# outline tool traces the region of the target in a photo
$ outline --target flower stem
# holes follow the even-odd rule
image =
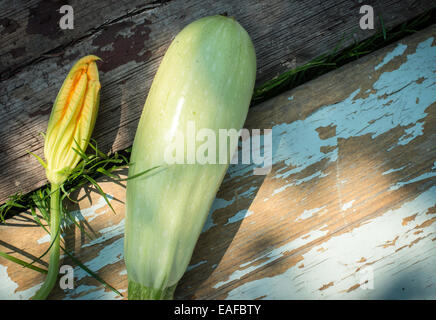
[[[32,299],[35,300],[41,300],[46,299],[49,294],[55,285],[59,271],[60,245],[60,189],[59,185],[51,183],[51,188],[50,211],[50,225],[51,243],[49,264],[48,273],[45,281],[42,286],[35,295]]]

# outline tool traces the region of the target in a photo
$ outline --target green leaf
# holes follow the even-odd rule
[[[37,223],[41,227],[49,234],[50,234],[49,230],[43,225],[36,213],[35,208],[31,208],[31,213],[34,219]]]
[[[42,273],[47,274],[47,270],[31,265],[28,263],[22,260],[0,251],[0,257],[2,257],[10,261],[18,264],[29,269]]]
[[[33,153],[29,151],[26,151],[30,154],[36,158],[41,165],[45,168],[47,168],[47,165],[40,157]]]
[[[384,40],[386,40],[386,29],[384,23],[384,21],[381,15],[379,15],[379,17],[382,29],[383,37]]]
[[[115,215],[116,213],[109,201],[106,195],[96,181],[87,175],[84,175],[85,180],[86,179],[97,188],[98,192],[101,194],[108,205],[114,213]]]
[[[107,155],[100,151],[97,147],[97,143],[95,139],[91,139],[88,144],[96,153],[96,156],[98,156],[104,159],[107,159],[108,157]],[[95,147],[94,144],[90,142],[92,141],[93,142],[95,143]]]
[[[61,248],[65,253],[67,255],[81,268],[90,275],[105,286],[114,292],[122,297],[124,296],[120,293],[120,292],[110,285],[99,276],[88,268],[64,248],[61,245]]]
[[[75,145],[76,143],[77,148],[72,147],[73,151],[77,153],[82,159],[86,161],[86,160],[90,159],[89,158],[82,149],[76,140],[74,138]]]
[[[24,267],[28,267],[34,265],[32,264],[38,261],[39,263],[43,257],[49,252],[52,247],[54,243],[54,240],[59,236],[60,230],[59,228],[56,233],[56,235],[54,239],[51,239],[50,245],[49,246],[47,250],[46,248],[46,252],[45,250],[42,255],[41,255],[37,258],[34,259],[29,263]]]
[[[71,216],[70,212],[66,211],[63,210],[65,217],[70,221],[77,227],[78,227],[81,232],[89,239],[93,239],[93,238],[85,229],[85,228],[76,221],[75,217]]]
[[[135,179],[148,173],[162,166],[156,166],[154,167],[153,167],[142,172],[134,175],[130,177],[123,179],[119,179],[116,181],[126,181]],[[163,167],[162,169],[164,169]]]
[[[117,177],[117,176],[104,169],[105,168],[101,167],[96,170],[96,171],[101,173],[111,178],[116,179]]]

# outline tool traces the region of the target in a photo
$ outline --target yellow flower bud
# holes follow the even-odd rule
[[[46,174],[49,181],[58,185],[63,183],[79,161],[80,157],[72,148],[85,151],[88,145],[94,126],[98,110],[99,100],[100,85],[97,66],[95,61],[101,59],[93,55],[89,55],[82,58],[74,65],[64,82],[56,98],[51,114],[45,139],[44,153],[46,161]]]

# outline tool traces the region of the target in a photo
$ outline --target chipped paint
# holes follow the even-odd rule
[[[436,171],[432,171],[421,174],[417,177],[405,182],[399,182],[389,188],[390,191],[394,191],[406,185],[410,184],[424,180],[431,178],[435,176],[436,176]]]
[[[46,234],[46,235],[37,240],[37,242],[38,244],[49,243],[51,238],[50,234]],[[62,234],[61,236],[63,236]]]
[[[321,172],[322,171],[318,171],[313,174],[308,176],[301,179],[297,179],[294,181],[290,183],[286,184],[281,187],[274,190],[272,194],[272,196],[281,192],[292,186],[297,186],[305,182],[307,182],[315,178],[322,178],[327,176],[328,175]],[[285,174],[279,174],[274,177],[276,178],[286,177],[290,174],[286,173],[283,173]]]
[[[393,59],[398,56],[404,55],[403,54],[407,48],[407,45],[402,44],[400,43],[392,51],[387,54],[386,55],[383,60],[380,64],[374,67],[375,70],[377,70],[385,65]]]
[[[96,204],[84,209],[76,210],[70,212],[70,216],[74,218],[77,222],[86,220],[88,223],[95,219],[95,218],[108,212],[109,209],[99,210],[107,206],[106,200],[102,196],[97,200]],[[49,233],[37,240],[37,244],[50,243],[51,238]],[[63,228],[68,227],[74,223],[71,221],[63,221]],[[109,194],[105,194],[109,202],[113,200],[113,196]],[[64,234],[60,235],[64,237]],[[96,211],[100,210],[100,212]]]
[[[107,72],[123,65],[131,63],[140,63],[148,60],[151,56],[151,52],[147,49],[145,40],[148,40],[151,30],[149,27],[150,22],[145,18],[142,23],[134,23],[131,21],[123,21],[111,24],[99,32],[96,37],[93,38],[92,45],[95,46],[95,54],[101,58],[103,62],[99,67],[99,70],[103,72]]]
[[[215,211],[229,206],[235,201],[235,198],[232,199],[228,201],[224,199],[219,198],[215,198],[205,223],[203,227],[202,232],[204,232],[215,226],[216,226],[216,224],[213,220],[212,215]]]
[[[239,279],[264,266],[284,256],[285,254],[311,242],[324,236],[329,232],[324,230],[327,226],[326,224],[317,230],[313,230],[307,234],[289,242],[282,246],[271,251],[261,255],[253,260],[242,264],[238,267],[242,268],[235,271],[231,274],[227,280],[221,281],[214,285],[214,288],[218,288],[226,284]],[[265,261],[255,265],[253,264],[260,260],[264,260]]]
[[[352,200],[342,205],[341,210],[344,211],[345,211],[352,207],[352,203],[353,204],[355,200]]]
[[[244,198],[251,198],[254,192],[258,190],[258,187],[254,186],[251,187],[247,190],[244,192],[239,194],[238,196]]]
[[[296,222],[300,221],[305,220],[312,217],[314,214],[319,212],[325,208],[327,206],[323,206],[319,208],[310,209],[308,210],[304,210],[302,214],[295,220]]]
[[[205,223],[201,232],[205,232],[216,225],[214,221],[212,216],[214,212],[220,209],[226,208],[233,204],[238,198],[251,198],[253,194],[258,188],[253,186],[249,188],[249,189],[242,193],[235,195],[231,200],[227,200],[219,198],[215,198]],[[241,209],[233,218],[230,218],[226,224],[232,223],[240,220],[247,216],[252,214],[252,212],[246,215],[247,212],[243,213]]]
[[[428,66],[433,65],[436,58],[436,47],[432,47],[433,36],[418,45],[415,52],[407,55],[407,61],[395,70],[381,74],[378,80],[374,82],[373,89],[366,98],[357,98],[360,89],[355,90],[344,100],[334,104],[324,106],[303,120],[297,120],[291,123],[282,123],[272,127],[273,157],[273,164],[285,163],[285,167],[279,170],[278,178],[285,179],[302,171],[312,165],[326,159],[332,162],[336,161],[338,156],[338,139],[346,139],[369,134],[373,139],[399,126],[404,127],[405,134],[393,143],[389,150],[406,144],[422,134],[427,107],[435,102],[434,89],[436,74]],[[238,165],[231,165],[228,171],[231,179],[244,175],[253,170],[254,165]],[[329,126],[336,126],[336,135],[322,140],[315,129]],[[334,147],[331,151],[325,153],[320,150],[329,147]],[[415,98],[418,94],[420,98],[418,102]]]
[[[108,240],[118,236],[123,236],[124,234],[125,223],[125,219],[122,219],[118,224],[101,229],[100,232],[101,236],[96,238],[87,243],[81,246],[84,247],[94,246],[93,245],[102,243]]]
[[[42,285],[42,283],[36,285],[26,290],[21,291],[17,291],[19,285],[13,281],[9,276],[7,271],[8,267],[0,265],[0,300],[27,300],[31,298],[37,291]]]
[[[107,245],[99,251],[96,257],[88,261],[82,263],[92,271],[96,272],[109,265],[114,264],[123,260],[124,239],[123,237]],[[74,270],[74,276],[77,281],[87,276],[89,276],[87,272],[78,266]]]
[[[71,211],[70,214],[71,216],[75,217],[76,221],[86,220],[86,221],[90,222],[95,219],[95,218],[108,212],[108,209],[104,210],[100,210],[101,209],[107,206],[106,200],[102,196],[97,200],[96,204],[88,208],[77,210]],[[105,194],[110,203],[114,198],[111,194]],[[96,212],[99,210],[101,211],[100,212]]]
[[[252,299],[262,296],[268,299],[310,298],[319,297],[346,298],[393,297],[410,297],[412,293],[402,295],[400,291],[387,293],[383,290],[364,290],[365,284],[359,283],[362,270],[367,270],[369,265],[375,268],[375,286],[389,286],[388,276],[396,269],[395,277],[401,280],[399,275],[408,273],[406,286],[413,289],[413,293],[425,297],[436,297],[436,291],[422,290],[421,283],[415,279],[417,274],[422,274],[428,284],[434,283],[436,279],[430,268],[436,261],[428,262],[428,253],[424,262],[409,263],[411,259],[423,252],[436,249],[429,236],[435,233],[434,224],[427,221],[424,233],[408,232],[412,227],[420,225],[418,221],[402,226],[402,219],[417,211],[421,212],[417,218],[425,219],[422,213],[435,204],[436,191],[434,187],[419,195],[412,201],[395,210],[391,210],[347,233],[334,237],[314,248],[304,255],[304,268],[292,267],[281,275],[250,281],[232,290],[228,295],[229,299]],[[427,108],[435,102],[434,87],[436,76],[433,69],[427,67],[436,59],[436,47],[432,47],[433,36],[418,45],[415,52],[408,55],[406,61],[395,70],[381,74],[365,98],[357,98],[360,88],[354,91],[344,100],[334,104],[324,106],[304,119],[273,126],[273,164],[283,163],[285,166],[276,171],[276,178],[282,179],[282,186],[272,191],[273,195],[301,182],[302,178],[295,179],[296,175],[311,166],[325,159],[332,163],[338,160],[338,140],[368,135],[373,139],[397,127],[403,127],[404,134],[394,141],[388,151],[407,144],[423,134]],[[235,280],[250,276],[257,269],[264,266],[281,254],[268,253],[238,267],[227,280],[218,282],[214,288],[219,288]],[[247,174],[253,166],[235,165],[228,171],[232,178]],[[335,136],[320,139],[317,128],[335,126],[336,130]],[[430,171],[406,182],[401,182],[391,188],[396,189],[403,185],[433,177],[436,172]],[[401,46],[385,59],[384,64],[405,52],[405,48]],[[340,206],[344,212],[352,207],[355,199]],[[382,176],[401,170],[405,167],[385,171]],[[412,245],[417,251],[412,254],[405,254]],[[267,259],[258,265],[252,264],[262,258]],[[403,272],[401,266],[414,265]],[[306,177],[323,174],[320,170]],[[408,272],[413,268],[421,270],[416,273]],[[395,254],[400,257],[396,259],[390,256]],[[377,269],[384,269],[388,271],[381,272]],[[306,239],[296,239],[311,241],[310,237]],[[323,148],[330,152],[321,152]],[[391,241],[400,234],[398,239]]]
[[[436,283],[436,275],[433,270],[436,262],[436,247],[430,237],[436,233],[436,229],[434,224],[424,229],[422,234],[416,235],[410,232],[427,220],[426,211],[436,204],[436,187],[432,187],[414,199],[405,203],[398,209],[390,210],[353,230],[353,232],[334,236],[320,245],[312,248],[307,253],[303,254],[305,268],[292,267],[280,275],[249,281],[230,291],[227,299],[253,299],[257,297],[266,295],[265,299],[312,299],[316,298],[345,299],[436,299],[436,288],[427,285]],[[357,269],[370,266],[374,274],[374,290],[364,290],[359,285],[359,273]],[[414,212],[418,212],[415,220],[403,226],[402,221]],[[391,247],[384,245],[399,235],[399,237]],[[335,284],[321,291],[319,289],[331,281]],[[422,238],[419,242],[415,240]]]
[[[386,175],[391,173],[400,171],[407,167],[407,165],[405,165],[399,168],[394,169],[390,169],[382,173],[382,175]]]
[[[208,263],[206,262],[208,261],[205,260],[201,261],[193,265],[189,265],[186,270],[186,272],[190,271],[198,267],[203,264]]]
[[[108,289],[100,287],[85,285],[81,285],[67,293],[64,300],[73,300],[71,299],[78,300],[116,300],[123,299],[118,294]],[[118,290],[123,294],[127,290]]]
[[[231,224],[244,219],[248,217],[254,213],[253,211],[247,209],[243,209],[236,213],[233,217],[229,218],[226,224],[225,225]]]

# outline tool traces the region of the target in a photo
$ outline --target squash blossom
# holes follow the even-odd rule
[[[86,151],[94,126],[98,110],[100,85],[97,66],[95,61],[100,59],[92,54],[82,58],[74,65],[64,82],[57,96],[51,113],[45,138],[44,153],[46,161],[45,165],[47,178],[51,184],[50,213],[50,230],[51,238],[49,267],[47,277],[41,288],[32,299],[45,299],[55,285],[59,271],[60,237],[60,214],[61,210],[60,188],[80,160],[80,156],[77,151]]]
[[[98,109],[100,85],[97,66],[95,61],[100,59],[92,54],[79,60],[72,68],[62,86],[55,101],[49,122],[45,140],[44,153],[47,163],[46,172],[48,180],[52,183],[59,184],[63,183],[67,178],[71,170],[75,168],[81,157],[75,152],[73,148],[85,151],[92,133],[95,122]]]

